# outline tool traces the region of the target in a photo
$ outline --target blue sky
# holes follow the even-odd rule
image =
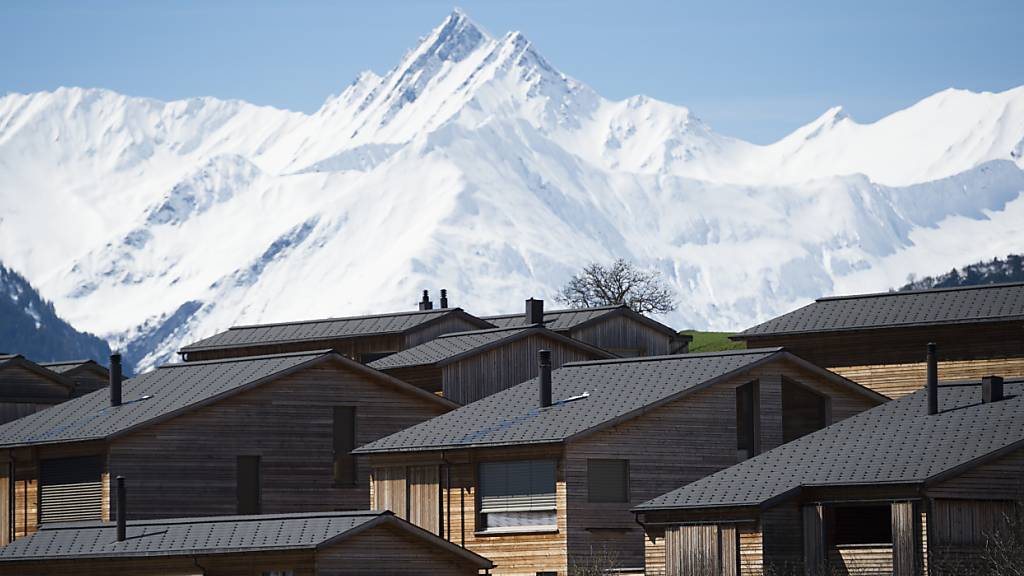
[[[555,66],[614,100],[639,93],[687,106],[719,132],[761,142],[772,141],[840,104],[858,121],[869,122],[947,87],[999,91],[1024,84],[1024,1],[929,2],[921,1],[750,1],[736,2],[461,0],[458,5],[493,35],[520,29]],[[452,9],[453,2],[426,0],[346,2],[311,1],[118,1],[62,2],[8,0],[0,4],[0,93],[49,90],[62,85],[108,88],[128,94],[170,99],[200,96],[235,98],[296,110],[313,111],[332,93],[337,93],[363,69],[384,72]]]

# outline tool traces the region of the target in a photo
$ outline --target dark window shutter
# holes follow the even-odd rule
[[[247,455],[245,456],[237,456],[236,465],[236,478],[237,510],[238,514],[259,514],[261,506],[260,481],[260,456]]]
[[[628,460],[620,459],[587,459],[588,487],[588,502],[629,502],[629,469]]]
[[[512,512],[542,510],[553,510],[556,506],[556,460],[523,460],[519,461],[489,462],[480,464],[479,470],[480,480],[480,512]]]
[[[333,414],[333,445],[334,459],[333,472],[335,487],[353,486],[357,484],[357,470],[356,457],[350,453],[356,448],[356,431],[355,427],[356,413],[356,407],[348,406],[344,407],[334,407]]]
[[[40,502],[39,523],[77,521],[102,519],[102,457],[96,456],[43,460],[40,465]]]
[[[736,388],[736,419],[737,441],[737,459],[741,461],[751,458],[759,453],[759,387],[756,380]]]

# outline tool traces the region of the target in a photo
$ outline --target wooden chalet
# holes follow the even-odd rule
[[[619,357],[650,356],[685,353],[693,337],[680,334],[668,326],[633,311],[627,305],[618,305],[578,309],[544,310],[544,300],[527,299],[525,313],[482,317],[487,321],[499,327],[521,327],[540,324],[553,331],[610,352]]]
[[[72,381],[76,387],[72,396],[77,397],[106,387],[109,382],[109,370],[105,367],[92,360],[73,360],[64,361],[40,363],[41,366],[51,371],[62,375]]]
[[[126,522],[124,526],[101,522],[44,526],[39,532],[0,549],[0,575],[65,576],[107,576],[113,574],[152,576],[215,574],[219,576],[308,576],[373,575],[420,576],[425,575],[472,576],[489,571],[492,562],[398,518],[389,512],[366,511],[186,518]]]
[[[185,362],[248,356],[332,349],[349,358],[366,363],[415,346],[447,333],[490,328],[495,326],[458,308],[426,308],[421,310],[377,315],[335,318],[270,324],[235,326],[226,331],[186,346],[178,351]]]
[[[880,404],[884,397],[777,348],[570,363],[552,372],[548,355],[542,353],[539,377],[357,449],[355,453],[368,455],[372,469],[372,506],[392,510],[404,518],[495,561],[495,574],[521,575],[552,574],[563,576],[574,566],[584,566],[606,553],[617,559],[618,569],[642,572],[644,557],[643,532],[629,509],[680,484],[706,476],[762,451]]]
[[[19,355],[0,355],[0,424],[9,422],[66,401],[75,395],[76,385],[73,380],[57,372],[48,369]]]
[[[1024,379],[986,379],[949,383],[889,402],[646,502],[635,509],[648,534],[646,566],[649,575],[761,575],[766,574],[938,576],[983,573],[985,549],[993,550],[1007,520],[1019,517],[1024,475]],[[1020,543],[1019,523],[1012,539],[1004,540],[1011,548]]]
[[[857,295],[822,298],[809,305],[746,330],[731,338],[747,343],[747,347],[782,346],[803,358],[845,376],[892,398],[897,398],[917,391],[925,379],[925,360],[923,353],[928,342],[938,342],[940,350],[940,369],[950,378],[979,378],[987,375],[1024,376],[1024,282],[968,287]]]
[[[539,374],[536,359],[539,349],[551,350],[552,365],[557,368],[568,362],[613,358],[611,353],[549,330],[540,325],[452,333],[375,361],[370,366],[460,404],[467,404],[535,377]]]
[[[115,370],[109,390],[97,391],[0,426],[0,542],[30,534],[42,524],[71,521],[104,520],[111,518],[110,479],[118,475],[131,479],[129,519],[153,519],[188,516],[368,509],[369,499],[369,463],[351,454],[352,449],[447,412],[457,405],[330,351],[296,353],[166,365],[121,383]]]

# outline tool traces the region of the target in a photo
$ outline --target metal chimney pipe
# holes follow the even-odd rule
[[[927,344],[927,354],[926,358],[927,366],[927,384],[926,382],[927,391],[928,415],[934,415],[938,413],[938,374],[936,350],[937,345],[933,342]]]
[[[538,350],[539,376],[539,404],[541,408],[548,407],[552,405],[552,375],[551,354],[550,350]]]
[[[423,311],[427,310],[431,310],[433,307],[432,303],[429,298],[429,290],[423,290],[422,294],[422,298],[419,304],[419,310]]]
[[[983,403],[997,402],[1004,399],[1004,395],[1003,378],[998,376],[987,376],[982,379],[982,399]]]
[[[538,299],[530,298],[525,301],[525,321],[527,325],[532,325],[536,324],[540,325],[544,325],[544,301]]]
[[[110,399],[110,405],[116,407],[122,405],[122,373],[121,354],[115,353],[110,355],[109,377]]]
[[[117,476],[116,481],[117,523],[117,541],[121,542],[126,539],[126,519],[127,515],[126,502],[126,497],[125,480],[123,476]]]
[[[447,309],[448,305],[447,290],[445,289],[441,289],[440,294],[439,308],[443,309]]]

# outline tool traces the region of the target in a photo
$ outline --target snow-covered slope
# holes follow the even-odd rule
[[[872,124],[857,124],[836,108],[773,145],[759,146],[718,134],[688,109],[641,96],[612,102],[554,68],[520,32],[493,38],[456,10],[383,76],[368,71],[310,115],[209,98],[167,103],[77,87],[0,99],[0,258],[25,273],[75,326],[108,336],[143,368],[168,358],[179,345],[236,324],[411,308],[421,288],[449,288],[454,303],[479,313],[517,310],[526,296],[548,297],[582,264],[621,256],[661,270],[680,293],[680,309],[664,320],[679,327],[737,329],[831,292],[884,289],[902,283],[908,273],[934,273],[1022,246],[1024,227],[1024,87],[998,94],[945,91]]]

